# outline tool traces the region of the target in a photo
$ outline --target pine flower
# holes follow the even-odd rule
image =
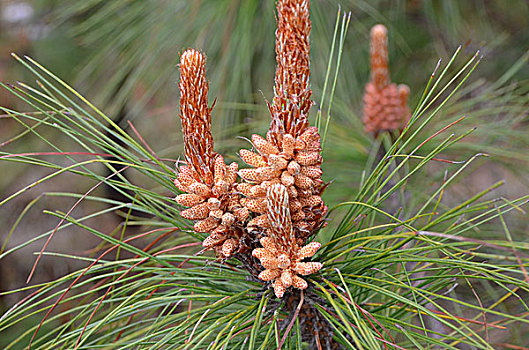
[[[297,137],[309,126],[307,118],[309,110],[313,104],[311,97],[312,92],[309,86],[310,68],[310,43],[309,38],[311,27],[311,22],[309,16],[309,0],[278,0],[277,6],[276,55],[277,65],[275,77],[274,96],[271,112],[273,116],[271,130],[273,138],[277,136],[273,134],[278,132]],[[280,139],[275,139],[276,144],[280,144]]]
[[[180,80],[179,85],[181,97],[180,102],[181,109],[180,114],[185,147],[185,155],[186,161],[192,172],[193,177],[198,181],[207,185],[211,185],[213,181],[213,165],[215,154],[213,150],[213,140],[211,132],[211,110],[208,105],[207,95],[209,90],[209,84],[206,78],[205,71],[205,57],[197,50],[192,49],[185,51],[181,56],[180,67]]]
[[[250,211],[261,215],[266,210],[265,203],[266,189],[275,184],[281,184],[286,187],[290,198],[290,207],[295,235],[303,241],[323,225],[323,217],[328,210],[321,199],[323,187],[321,164],[322,160],[321,155],[320,137],[317,128],[308,126],[308,113],[313,103],[311,96],[312,92],[309,85],[310,69],[309,55],[310,49],[309,37],[311,26],[309,15],[309,3],[305,0],[278,0],[277,5],[276,49],[277,61],[273,102],[269,107],[271,115],[271,124],[266,139],[258,135],[252,135],[252,141],[255,151],[241,150],[240,155],[243,161],[254,168],[240,170],[239,175],[248,183],[239,185],[239,191],[249,198],[245,206]],[[251,226],[267,227],[266,217],[251,222]],[[251,188],[246,187],[251,183]]]
[[[292,224],[290,212],[289,197],[286,187],[280,184],[276,184],[269,187],[267,191],[267,214],[270,224],[270,228],[266,230],[267,236],[261,238],[260,242],[264,248],[258,248],[253,250],[252,255],[261,261],[261,265],[266,269],[257,276],[264,281],[273,281],[272,284],[276,297],[281,298],[284,294],[287,288],[291,286],[298,289],[306,289],[308,285],[306,281],[298,275],[308,275],[319,271],[323,265],[318,262],[302,262],[302,260],[313,256],[322,245],[317,242],[313,242],[305,246],[300,248],[295,237]]]
[[[175,184],[184,193],[179,195],[175,198],[176,202],[189,208],[182,211],[181,215],[185,218],[196,221],[194,227],[194,231],[211,234],[203,242],[204,248],[214,248],[219,256],[228,257],[238,248],[239,239],[243,231],[234,224],[246,221],[249,215],[248,210],[240,205],[238,193],[235,189],[237,177],[238,165],[234,162],[227,166],[222,156],[213,151],[213,140],[211,132],[211,109],[208,105],[207,94],[209,89],[209,85],[205,75],[205,57],[198,51],[191,49],[182,54],[180,64],[180,80],[179,84],[181,96],[180,103],[181,111],[180,115],[184,139],[186,166],[180,166]]]
[[[409,118],[410,112],[407,105],[407,101],[409,94],[409,87],[402,84],[398,86],[390,81],[387,44],[387,30],[385,26],[378,24],[371,29],[371,81],[365,86],[363,122],[366,132],[373,132],[376,136],[380,131],[387,130],[397,130],[402,128]]]

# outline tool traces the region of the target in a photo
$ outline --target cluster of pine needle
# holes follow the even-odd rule
[[[180,115],[184,147],[183,161],[159,157],[129,122],[135,138],[81,95],[31,58],[16,58],[38,78],[39,89],[23,84],[3,86],[37,110],[36,114],[2,109],[26,129],[12,141],[29,133],[53,148],[52,152],[0,153],[0,159],[51,168],[54,172],[1,201],[0,206],[39,183],[68,171],[96,182],[88,192],[55,194],[77,200],[68,212],[48,212],[61,220],[55,228],[14,248],[0,249],[0,260],[39,239],[46,240],[30,274],[29,282],[41,257],[47,254],[77,259],[88,266],[54,280],[6,292],[10,294],[30,291],[0,317],[0,331],[13,331],[28,321],[34,323],[7,342],[7,350],[22,344],[31,349],[144,349],[372,349],[439,348],[457,350],[462,346],[476,349],[515,348],[523,327],[513,327],[513,344],[501,343],[492,332],[508,332],[510,324],[529,326],[529,310],[523,298],[529,291],[528,263],[529,247],[511,236],[503,215],[528,203],[529,195],[512,200],[486,198],[500,183],[490,186],[461,204],[453,205],[444,200],[445,191],[478,155],[460,163],[442,153],[472,131],[437,142],[433,139],[460,122],[461,118],[425,136],[419,133],[446,104],[478,64],[478,54],[473,57],[442,86],[461,47],[443,70],[434,72],[413,114],[408,106],[410,87],[393,83],[390,78],[387,28],[379,23],[371,29],[370,63],[371,77],[364,90],[362,118],[354,118],[356,129],[341,128],[340,134],[360,134],[377,150],[388,150],[384,157],[370,156],[363,173],[349,182],[359,182],[359,191],[334,207],[328,190],[325,204],[322,195],[337,172],[322,172],[322,154],[350,15],[340,22],[340,10],[330,53],[330,61],[314,126],[309,123],[309,113],[314,107],[311,84],[309,0],[277,0],[275,43],[276,63],[273,98],[266,102],[270,118],[266,134],[242,135],[250,145],[238,151],[241,163],[226,161],[234,158],[218,152],[211,129],[215,103],[210,103],[205,53],[193,48],[181,52],[179,66]],[[95,235],[103,242],[88,258],[45,251],[55,232],[74,225]],[[431,160],[447,166],[445,176],[433,193],[408,181],[424,169]],[[126,219],[110,234],[93,227],[89,219],[126,210]],[[82,151],[72,151],[39,131],[45,126],[70,138]],[[322,110],[336,46],[338,51],[326,122],[322,124]],[[81,201],[96,201],[105,209],[76,218],[72,212]],[[103,183],[123,195],[122,201],[90,193]],[[472,234],[493,231],[503,229],[508,240],[492,240]],[[124,2],[143,17],[150,2]],[[60,156],[74,163],[69,167],[39,157]],[[39,199],[33,200],[23,212],[10,233]],[[105,176],[89,166],[93,163],[106,166]],[[129,174],[149,180],[157,186],[152,189]],[[399,209],[387,203],[399,195]],[[328,220],[341,210],[342,220]],[[344,153],[353,151],[344,145],[339,145]],[[324,154],[328,165],[333,153]],[[132,225],[146,230],[137,234]],[[89,160],[80,162],[77,156],[87,156]],[[345,141],[334,136],[332,142]]]
[[[257,277],[264,281],[272,281],[275,294],[280,299],[288,288],[306,289],[308,284],[301,276],[313,274],[322,268],[322,263],[302,261],[313,256],[321,246],[318,242],[307,243],[324,224],[324,219],[327,209],[321,197],[325,185],[322,181],[320,136],[317,129],[309,125],[308,114],[313,103],[309,84],[310,70],[309,54],[310,46],[309,37],[311,26],[308,1],[282,0],[277,2],[277,20],[276,43],[277,65],[273,101],[269,105],[271,117],[270,128],[265,137],[255,134],[251,137],[253,150],[242,149],[239,154],[243,161],[252,168],[238,169],[237,163],[226,164],[221,154],[215,153],[211,131],[211,109],[208,103],[208,82],[205,75],[205,56],[195,49],[186,50],[180,57],[180,115],[184,137],[186,165],[179,166],[175,184],[183,193],[174,198],[178,203],[189,208],[180,212],[183,217],[195,221],[194,228],[195,232],[208,234],[203,243],[204,248],[213,248],[220,259],[244,254],[244,262],[251,256],[258,259],[263,268]]]
[[[277,60],[273,101],[268,104],[271,120],[266,137],[255,134],[251,136],[252,150],[240,149],[239,156],[252,168],[240,169],[235,161],[227,165],[222,155],[215,152],[211,128],[211,114],[213,107],[209,107],[208,97],[209,85],[205,72],[205,56],[193,48],[182,53],[180,61],[180,112],[185,150],[185,164],[179,167],[175,184],[182,193],[175,198],[177,203],[188,208],[180,212],[184,218],[195,221],[194,231],[207,234],[202,247],[214,250],[218,258],[224,259],[244,255],[243,260],[247,262],[250,254],[259,260],[263,269],[257,277],[264,281],[271,281],[276,297],[281,298],[289,287],[305,290],[309,284],[300,276],[313,274],[323,267],[322,263],[302,261],[315,255],[321,244],[317,242],[306,243],[325,225],[326,207],[321,195],[326,185],[322,180],[320,135],[317,128],[308,124],[308,113],[314,103],[311,99],[312,92],[309,84],[310,70],[310,34],[309,1],[279,0],[277,6],[276,52]],[[387,42],[387,29],[382,25],[375,25],[371,32],[371,60],[372,80],[367,84],[364,99],[364,121],[366,132],[378,132],[403,129],[411,115],[407,103],[409,87],[390,83]]]

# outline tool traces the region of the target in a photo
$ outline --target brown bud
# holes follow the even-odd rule
[[[288,167],[287,168],[289,173],[295,176],[296,175],[300,173],[301,167],[296,161],[291,161],[288,165]]]
[[[207,206],[207,203],[202,203],[192,207],[181,212],[181,216],[187,219],[192,220],[199,220],[204,219],[208,216],[209,212],[209,210]]]
[[[204,201],[204,198],[201,197],[194,194],[189,194],[185,193],[179,195],[175,197],[175,201],[179,204],[187,207],[191,207]]]
[[[246,163],[254,167],[262,167],[267,166],[267,162],[265,161],[263,157],[250,151],[245,149],[241,149],[239,152],[241,159]]]
[[[267,228],[269,227],[269,223],[267,214],[263,214],[256,217],[249,221],[247,226],[249,227],[254,226],[262,227],[263,228]]]
[[[225,240],[226,238],[226,236],[222,234],[212,234],[206,238],[202,243],[203,247],[208,248],[210,248],[219,244]]]
[[[260,168],[257,168],[256,171],[258,175],[257,176],[257,180],[260,181],[265,181],[273,179],[275,177],[279,177],[280,173],[281,173],[280,170],[276,169],[272,167],[264,167]]]
[[[201,232],[203,233],[210,232],[215,229],[218,225],[218,220],[212,217],[206,217],[208,218],[199,221],[194,224],[194,230],[197,232]]]
[[[275,294],[277,298],[282,298],[286,290],[285,286],[284,286],[279,278],[276,278],[273,284],[274,294]]]
[[[298,138],[299,139],[296,139],[294,148],[296,149],[294,150],[301,150],[305,148],[306,148],[306,142]]]
[[[299,274],[304,275],[309,275],[314,273],[320,270],[323,266],[324,265],[318,262],[298,262],[293,270]]]
[[[231,238],[224,241],[224,242],[222,246],[222,254],[226,257],[227,257],[231,256],[235,249],[237,248],[238,244],[237,240]]]
[[[292,214],[291,217],[292,221],[294,222],[299,221],[305,219],[305,214],[302,210],[298,210],[298,211]]]
[[[257,248],[252,251],[252,256],[260,260],[267,258],[273,258],[273,256],[270,251],[269,251],[265,248]]]
[[[261,168],[256,168],[258,169],[242,169],[238,171],[239,176],[245,180],[250,181],[256,181],[260,180],[261,176],[257,171],[257,170]]]
[[[321,163],[321,157],[319,153],[317,152],[311,151],[313,152],[298,152],[295,157],[295,160],[301,165],[316,165]]]
[[[266,202],[266,198],[261,198],[257,199],[250,199],[246,201],[244,205],[248,210],[261,214],[265,213],[267,208]]]
[[[216,181],[213,187],[213,193],[218,196],[222,196],[224,194],[228,192],[229,188],[229,184],[223,180]]]
[[[298,188],[303,189],[308,189],[312,187],[313,187],[314,183],[310,178],[304,175],[300,174],[295,177],[295,184]]]
[[[291,264],[291,260],[289,258],[286,254],[282,254],[277,258],[278,266],[279,268],[284,269],[289,268]]]
[[[177,179],[175,179],[174,182],[175,185],[178,189],[179,190],[183,192],[188,192],[188,186],[183,184]]]
[[[269,164],[274,168],[278,170],[282,170],[286,168],[289,162],[288,161],[286,158],[280,155],[273,155],[273,154],[269,156]]]
[[[314,140],[307,144],[307,147],[303,150],[309,152],[321,152],[321,144],[319,140]]]
[[[215,183],[224,180],[226,173],[226,168],[227,168],[223,158],[221,155],[217,155],[214,162],[214,181]]]
[[[230,186],[236,182],[237,178],[238,164],[234,162],[233,162],[227,167],[226,174],[225,179],[224,179]]]
[[[307,288],[308,286],[307,282],[302,278],[296,275],[293,275],[292,280],[292,286],[295,288],[303,290]]]
[[[181,165],[183,166],[180,166],[178,170],[179,170],[179,174],[185,174],[190,177],[193,178],[194,176],[193,172],[190,167],[186,165]]]
[[[302,206],[305,207],[314,207],[319,205],[322,201],[321,197],[316,195],[313,195],[313,196],[301,198],[300,201]]]
[[[312,228],[306,221],[300,221],[296,223],[296,227],[300,232],[305,233],[309,233]]]
[[[281,282],[283,285],[284,286],[288,288],[289,287],[292,285],[292,272],[289,270],[283,270],[283,272],[281,274]]]
[[[264,281],[270,281],[275,279],[279,277],[281,273],[280,270],[274,269],[276,270],[265,269],[267,270],[262,271],[258,276],[258,278]]]
[[[278,259],[274,257],[266,257],[266,256],[260,259],[260,261],[262,266],[266,269],[276,269],[278,266]]]
[[[267,156],[271,154],[278,154],[279,152],[277,148],[271,144],[271,143],[260,136],[256,134],[255,134],[253,135],[252,136],[252,142],[254,146],[258,151],[261,154]]]
[[[313,140],[319,136],[317,128],[313,126],[306,129],[299,137],[299,139],[307,143],[311,142]]]
[[[286,155],[291,158],[294,154],[294,150],[296,142],[295,138],[291,135],[289,134],[285,134],[283,135],[282,144],[282,153]]]
[[[288,187],[293,185],[295,181],[294,177],[287,171],[284,171],[281,175],[281,182],[284,186]]]
[[[250,190],[250,197],[254,198],[259,197],[265,196],[266,194],[266,189],[259,185],[254,185]]]
[[[221,224],[227,227],[231,226],[234,222],[235,221],[235,217],[233,214],[229,213],[224,213],[222,216],[221,220],[222,220]]]
[[[307,245],[301,248],[298,252],[298,258],[301,259],[313,256],[321,246],[321,243],[317,242],[312,242]]]
[[[260,239],[261,246],[262,245],[265,249],[267,251],[272,255],[270,256],[276,256],[278,253],[276,247],[276,245],[273,238],[268,236],[266,236]]]
[[[245,196],[250,196],[251,194],[251,188],[254,186],[248,183],[240,183],[238,184],[237,185],[237,190],[242,194]]]
[[[190,186],[192,184],[196,181],[192,176],[184,172],[180,172],[177,176],[178,181],[184,185],[186,186]]]
[[[247,208],[243,207],[242,207],[234,210],[234,214],[240,222],[241,221],[246,221],[249,216],[249,211]]]
[[[210,196],[211,192],[210,188],[206,185],[198,182],[194,182],[188,187],[188,191],[202,197],[206,198]]]
[[[207,202],[208,208],[211,210],[217,210],[220,208],[221,202],[219,199],[212,197],[213,198],[209,198]]]
[[[228,231],[228,227],[224,226],[225,225],[219,224],[212,232],[212,234],[221,234],[226,235],[224,234]]]
[[[300,173],[306,176],[313,178],[317,178],[321,177],[322,173],[321,167],[319,166],[302,166],[301,169]]]
[[[223,210],[219,209],[218,210],[214,210],[210,211],[209,215],[212,217],[213,217],[220,220],[222,217],[224,213]]]
[[[293,213],[294,213],[300,210],[301,210],[302,206],[300,201],[298,200],[292,200],[289,202],[290,212]]]

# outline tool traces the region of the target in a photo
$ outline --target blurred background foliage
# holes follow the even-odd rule
[[[199,48],[208,55],[207,69],[210,82],[210,101],[216,100],[213,116],[216,150],[237,160],[236,150],[247,145],[246,140],[236,137],[265,132],[269,117],[264,99],[271,99],[275,65],[274,40],[274,2],[270,0],[36,0],[32,1],[0,0],[0,82],[23,80],[29,75],[9,56],[10,52],[28,55],[68,82],[131,134],[129,120],[160,157],[177,158],[183,151],[178,115],[177,70],[178,54],[188,47]],[[324,155],[324,179],[333,182],[326,193],[326,200],[331,206],[357,193],[366,165],[377,157],[380,144],[388,143],[389,136],[377,141],[363,132],[361,118],[363,88],[369,77],[369,30],[376,23],[384,23],[389,29],[389,51],[392,81],[411,86],[410,105],[414,110],[439,59],[445,62],[461,44],[460,66],[477,51],[485,57],[466,86],[457,93],[423,133],[423,139],[465,115],[464,120],[453,126],[451,132],[461,134],[475,127],[475,131],[442,157],[454,161],[463,161],[478,153],[490,155],[478,159],[446,194],[443,200],[453,203],[473,195],[499,180],[507,181],[495,197],[525,194],[529,187],[529,122],[527,112],[529,105],[529,32],[527,28],[529,5],[525,0],[394,0],[367,1],[363,0],[312,0],[311,5],[312,84],[314,100],[318,103],[322,93],[338,6],[353,13],[337,81],[331,122]],[[409,193],[386,203],[388,212],[398,212],[402,206],[412,212],[453,169],[449,163],[440,162],[406,186]],[[38,193],[73,190],[81,193],[89,188],[89,184],[70,176],[64,182],[44,185],[0,209],[2,227],[12,227],[17,217]],[[68,209],[72,203],[51,196],[42,203],[31,207],[31,220],[24,220],[9,243],[13,245],[56,224],[56,219],[42,215],[39,210],[50,207]],[[0,190],[3,198],[41,177],[43,173],[29,173],[26,165],[0,164]],[[27,253],[18,253],[1,264],[2,291],[22,285],[33,257],[29,248]],[[27,137],[23,143],[11,138],[24,130],[2,115],[0,131],[0,145],[11,152],[46,151],[45,147]],[[38,281],[49,280],[72,269],[78,265],[57,265],[52,257],[39,265]],[[94,241],[81,239],[67,230],[55,249],[66,251],[92,249]],[[515,239],[526,240],[528,225],[524,213],[518,213],[511,223]],[[0,105],[24,110],[28,108],[6,91],[0,91]],[[120,219],[111,217],[97,224],[111,228],[119,224]],[[478,234],[493,239],[498,232],[484,228]],[[17,300],[3,298],[6,307]],[[77,210],[89,212],[94,209],[81,206]],[[1,236],[3,242],[10,231],[3,230]],[[41,249],[37,243],[32,251]],[[327,118],[325,106],[321,112]],[[431,150],[425,145],[424,154]]]

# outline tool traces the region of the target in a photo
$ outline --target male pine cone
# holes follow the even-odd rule
[[[386,130],[398,130],[404,127],[408,120],[410,113],[407,103],[409,92],[409,86],[402,84],[398,86],[390,81],[387,42],[387,30],[385,26],[378,24],[373,27],[371,31],[371,44],[370,48],[371,60],[371,81],[366,85],[363,99],[364,103],[363,120],[365,131],[376,135],[380,132]]]
[[[277,66],[276,70],[273,102],[269,107],[271,118],[270,128],[265,138],[258,135],[252,135],[252,143],[256,152],[241,149],[240,154],[243,161],[254,168],[240,170],[239,174],[246,182],[237,186],[239,191],[246,196],[240,202],[257,216],[249,222],[248,227],[268,228],[269,224],[266,212],[266,192],[271,185],[280,184],[286,187],[290,200],[290,209],[295,235],[302,243],[317,230],[323,226],[327,208],[321,198],[324,185],[322,180],[320,136],[316,127],[309,127],[308,114],[313,102],[310,98],[312,93],[309,85],[310,69],[310,43],[309,38],[311,26],[309,15],[309,2],[296,0],[278,0],[277,6],[276,55]]]
[[[209,85],[205,75],[205,57],[197,50],[191,49],[184,52],[181,56],[180,65],[180,113],[184,142],[186,164],[179,167],[177,177],[174,182],[178,189],[185,193],[176,196],[175,200],[179,204],[190,208],[184,210],[180,213],[184,218],[195,221],[194,230],[201,233],[210,233],[203,243],[204,248],[213,248],[219,256],[228,257],[239,247],[239,239],[245,233],[240,227],[242,222],[246,221],[249,215],[249,211],[240,204],[240,196],[235,189],[237,177],[238,164],[234,162],[227,166],[222,156],[213,151],[213,140],[211,132],[211,109],[208,105],[207,94],[209,89]]]

